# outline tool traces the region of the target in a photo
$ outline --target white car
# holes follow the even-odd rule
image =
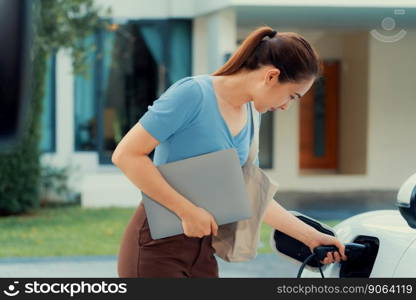
[[[290,211],[298,218],[322,232],[335,236],[346,245],[347,260],[325,265],[318,262],[326,255],[327,251],[338,250],[330,247],[316,247],[313,254],[306,245],[277,230],[273,231],[270,238],[271,245],[275,252],[285,258],[296,262],[295,266],[299,268],[298,277],[411,277],[416,279],[416,173],[403,184],[399,190],[396,204],[399,210],[378,210],[359,214],[351,217],[341,222],[332,228],[314,219],[295,211]],[[315,254],[322,254],[318,260]]]

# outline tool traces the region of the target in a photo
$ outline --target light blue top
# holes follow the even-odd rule
[[[249,149],[254,132],[251,114],[251,104],[247,103],[248,116],[246,125],[237,135],[233,136],[220,112],[212,81],[212,75],[198,75],[182,78],[169,87],[153,104],[148,106],[148,110],[138,121],[160,144],[156,147],[153,159],[154,165],[159,165],[233,147],[238,151],[241,166],[245,163],[248,157]],[[259,164],[257,155],[255,163]],[[261,114],[256,111],[261,118]]]

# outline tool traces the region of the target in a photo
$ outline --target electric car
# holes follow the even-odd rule
[[[399,210],[376,210],[355,215],[331,227],[312,218],[295,211],[289,211],[301,220],[322,232],[335,236],[345,245],[348,258],[346,261],[335,262],[331,264],[323,264],[318,261],[325,257],[328,251],[338,250],[335,246],[324,246],[316,247],[312,253],[306,245],[278,230],[273,230],[270,239],[271,246],[275,253],[282,258],[293,262],[293,266],[299,269],[297,277],[331,277],[335,278],[350,277],[416,277],[416,172],[404,182],[398,192],[396,204]]]

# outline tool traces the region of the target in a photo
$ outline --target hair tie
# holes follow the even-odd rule
[[[270,39],[271,38],[276,37],[274,36],[278,33],[274,30],[267,35]]]

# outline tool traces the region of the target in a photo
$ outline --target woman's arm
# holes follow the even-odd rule
[[[182,218],[183,212],[194,205],[174,189],[167,183],[148,155],[159,143],[159,142],[144,130],[139,122],[123,137],[112,154],[112,161],[127,177],[131,182],[147,195],[151,198],[156,200]]]
[[[335,245],[340,251],[343,260],[346,260],[345,251],[345,246],[338,240],[335,237],[322,233],[309,225],[300,220],[284,208],[278,203],[272,199],[266,209],[263,222],[280,231],[302,242],[309,247],[311,251],[316,247],[320,245]],[[333,256],[332,252],[329,252],[326,258],[321,262],[326,263],[330,263],[334,261],[339,262],[341,258],[336,251]]]
[[[113,153],[112,157],[112,161],[127,177],[130,181],[148,196],[174,212],[182,221],[184,232],[187,236],[193,236],[200,237],[212,233],[217,234],[218,227],[213,216],[203,209],[195,205],[175,190],[163,177],[148,155],[160,142],[146,131],[140,123],[136,123],[123,138],[119,143]]]
[[[316,229],[300,220],[288,211],[277,202],[272,199],[267,207],[263,220],[263,222],[278,230],[283,232],[292,237],[302,242],[307,245],[311,244],[311,240],[316,231]]]

